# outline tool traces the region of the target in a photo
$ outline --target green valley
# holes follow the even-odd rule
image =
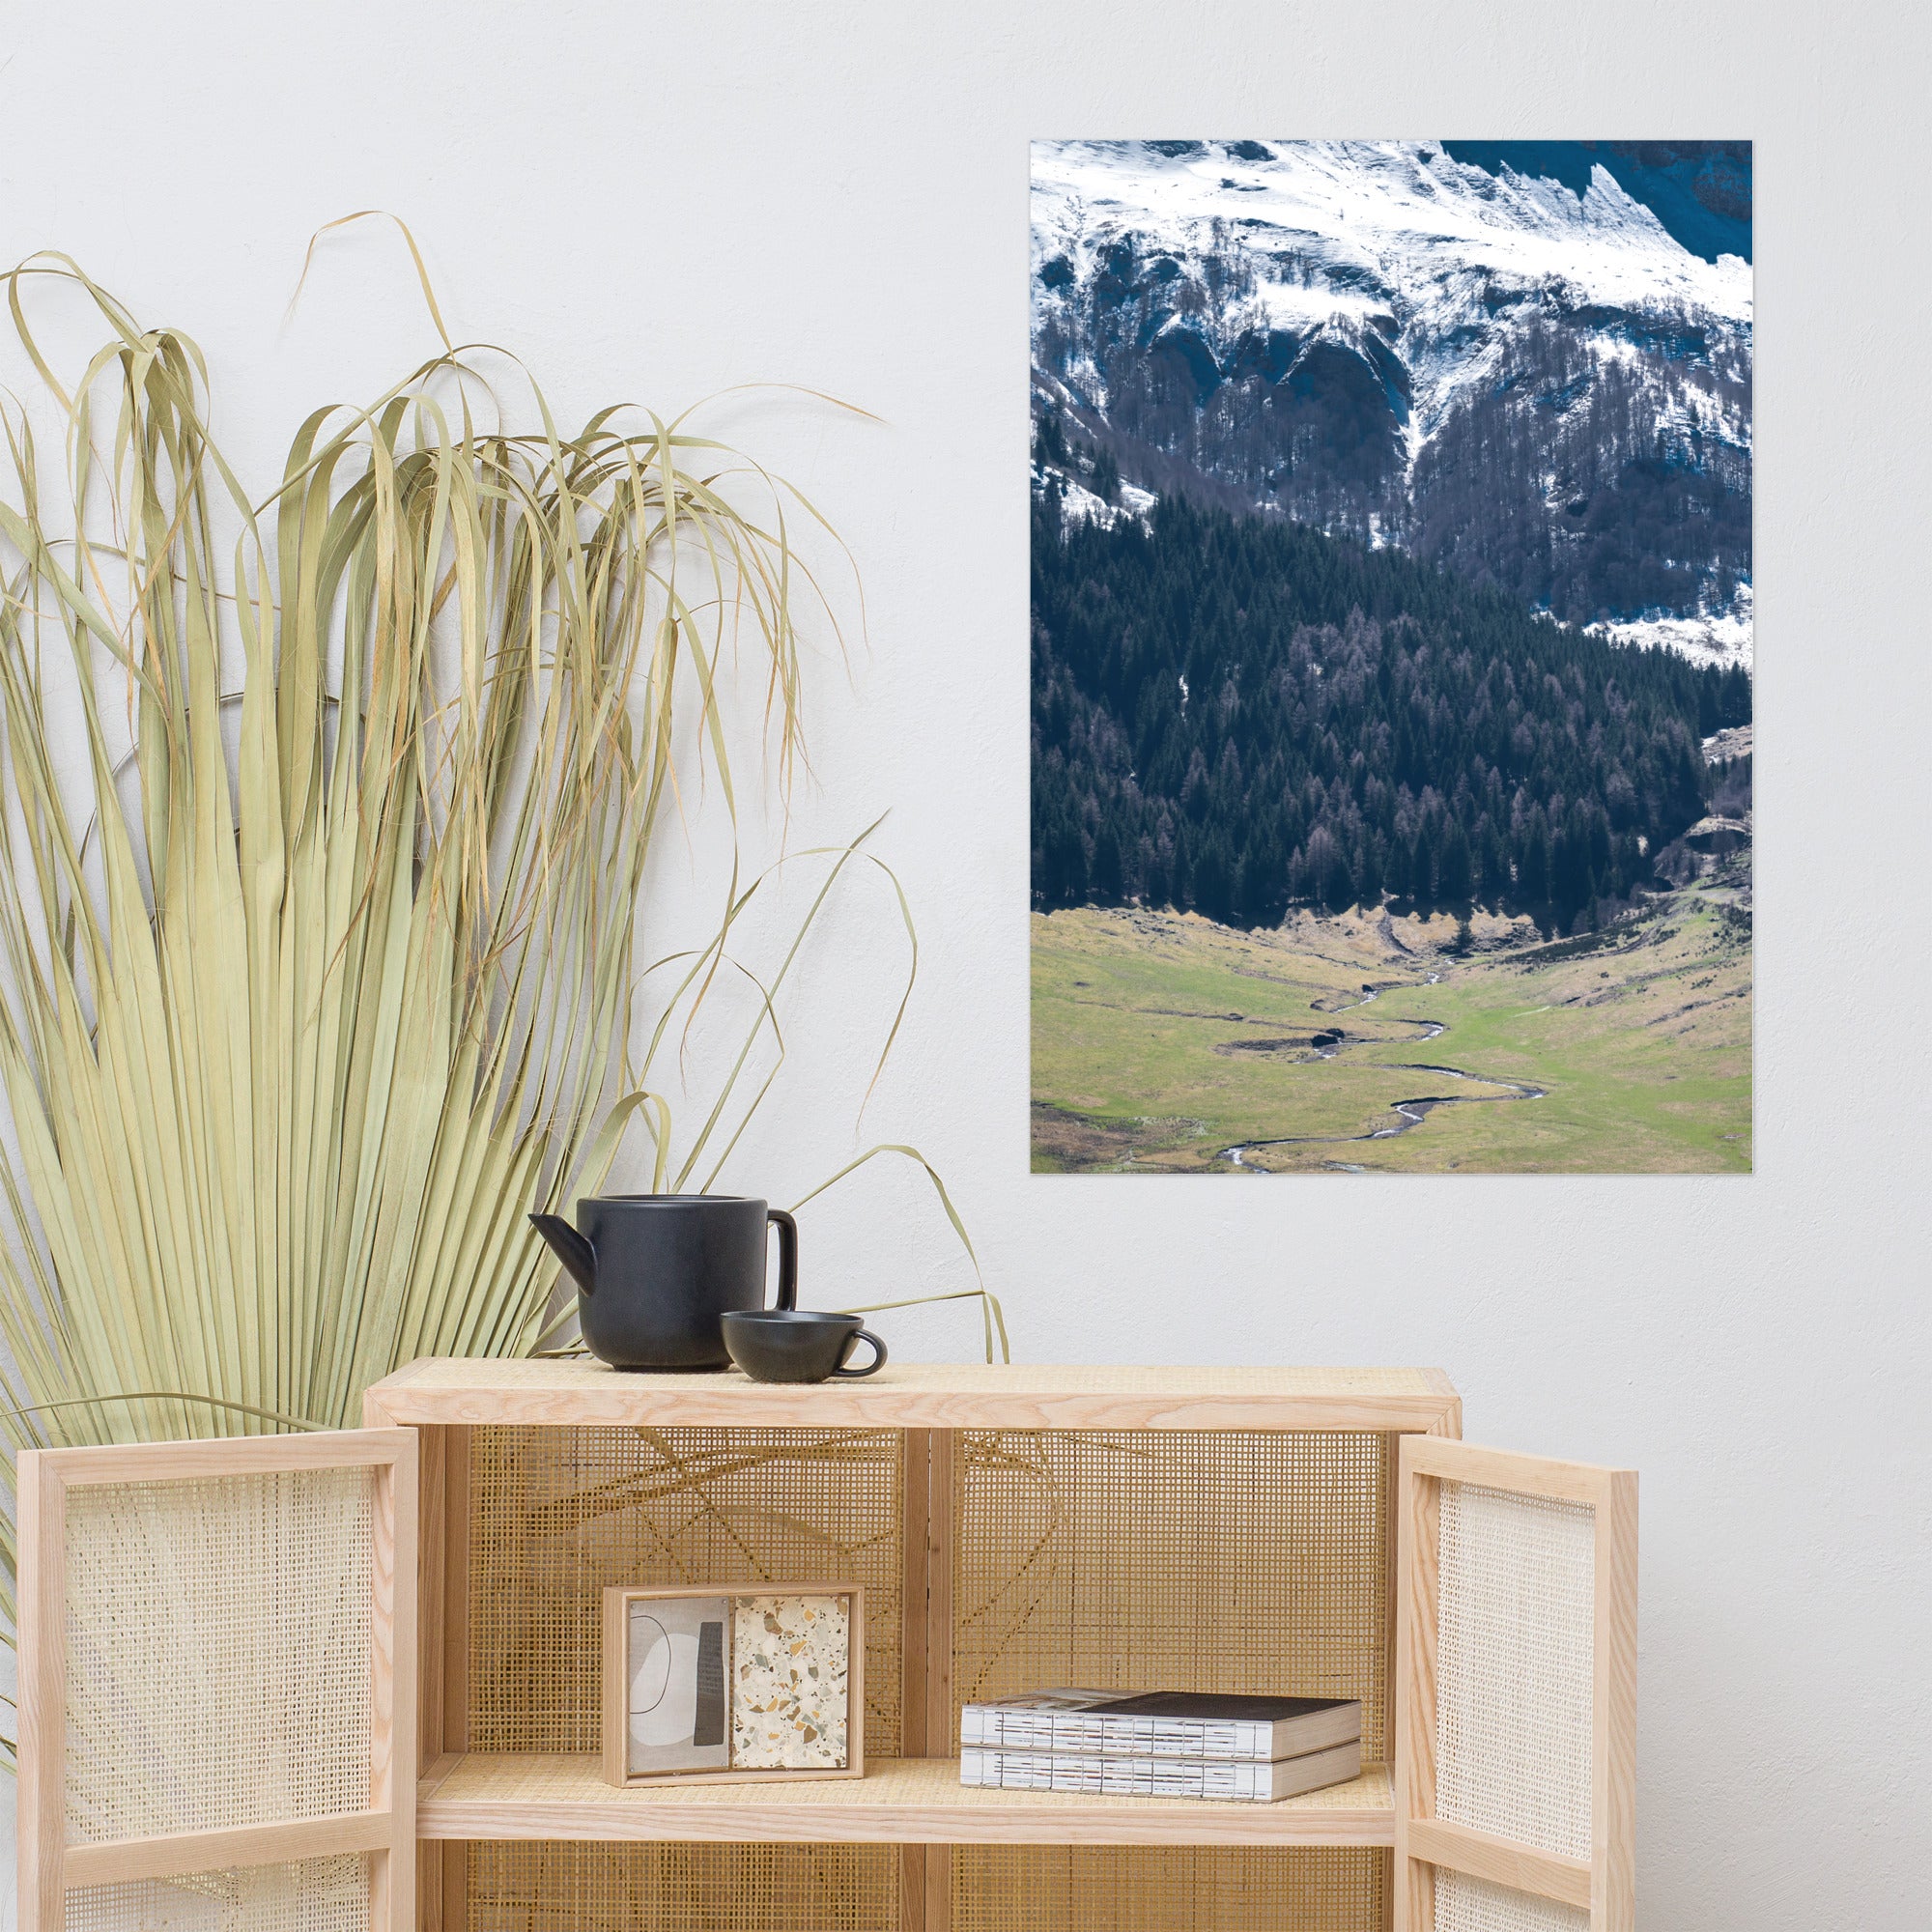
[[[1751,993],[1748,891],[1737,862],[1684,889],[1650,897],[1601,932],[1546,942],[1529,921],[1476,912],[1470,922],[1356,907],[1336,916],[1299,910],[1277,928],[1238,931],[1191,913],[1088,907],[1033,916],[1033,1164],[1036,1172],[1747,1172],[1751,1164]]]

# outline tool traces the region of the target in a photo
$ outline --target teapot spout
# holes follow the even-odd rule
[[[527,1217],[538,1233],[554,1253],[587,1297],[594,1293],[596,1256],[594,1246],[563,1218],[553,1214],[532,1212]]]

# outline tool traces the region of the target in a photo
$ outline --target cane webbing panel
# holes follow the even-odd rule
[[[66,1503],[66,1816],[70,1841],[97,1841],[301,1819],[362,1809],[370,1804],[373,1472],[363,1466],[166,1482],[74,1486]]]
[[[365,1857],[347,1856],[79,1889],[67,1893],[65,1932],[365,1932],[369,1922],[369,1871]]]
[[[1060,1685],[1345,1696],[1363,1700],[1363,1758],[1383,1760],[1387,1753],[1388,1526],[1396,1437],[1368,1433],[961,1432],[955,1456],[953,1617],[954,1749],[959,1703]]]
[[[1391,1865],[1385,1852],[1361,1849],[961,1847],[954,1850],[952,1932],[1371,1932],[1385,1924]]]
[[[902,1438],[897,1431],[556,1428],[480,1428],[471,1433],[468,1744],[476,1752],[584,1753],[599,1748],[602,1591],[608,1586],[853,1581],[865,1588],[867,1755],[894,1756],[899,1742]]]
[[[1588,1932],[1589,1914],[1577,1908],[1503,1887],[1450,1870],[1438,1869],[1435,1877],[1435,1932]]]
[[[475,1843],[468,1848],[467,1932],[897,1932],[900,1857],[896,1847],[846,1845],[740,1845],[518,1841]]]
[[[1445,1481],[1440,1485],[1435,1812],[1442,1818],[1543,1850],[1587,1861],[1592,1851],[1591,1789],[1595,1593],[1594,1509],[1582,1504]]]

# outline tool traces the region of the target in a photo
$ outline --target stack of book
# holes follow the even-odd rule
[[[1089,1690],[1061,1689],[964,1705],[962,1712],[961,1782],[970,1786],[1114,1795],[1144,1795],[1265,1804],[1356,1777],[1360,1771],[1361,1706],[1357,1700],[1163,1692],[1130,1695]]]

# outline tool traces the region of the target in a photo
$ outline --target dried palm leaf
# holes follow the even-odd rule
[[[656,1186],[712,1183],[783,1052],[773,999],[825,896],[813,902],[699,1128],[680,1150],[649,1064],[733,960],[732,930],[763,882],[730,880],[719,931],[681,970],[642,1067],[628,1065],[637,916],[650,855],[678,810],[681,747],[735,817],[724,664],[749,639],[764,685],[763,750],[782,787],[802,757],[796,604],[817,591],[789,542],[785,517],[810,506],[754,468],[765,509],[749,513],[725,479],[745,467],[688,422],[605,410],[566,436],[531,383],[532,434],[506,433],[475,355],[450,345],[365,410],[317,410],[297,434],[278,490],[254,502],[211,439],[205,361],[179,331],[147,329],[66,257],[38,256],[6,279],[13,326],[66,426],[57,468],[45,467],[25,412],[3,412],[14,488],[0,512],[0,1073],[18,1154],[0,1166],[10,1237],[0,1251],[5,1428],[12,1446],[355,1423],[365,1385],[416,1355],[525,1353],[557,1337],[544,1317],[556,1273],[524,1216],[599,1184],[634,1114],[654,1137]],[[86,293],[109,337],[71,390],[58,381],[28,321],[29,290],[48,276]],[[52,748],[78,741],[85,769],[64,770]],[[14,1541],[0,1549],[11,1627]],[[861,852],[831,854],[826,890]]]

